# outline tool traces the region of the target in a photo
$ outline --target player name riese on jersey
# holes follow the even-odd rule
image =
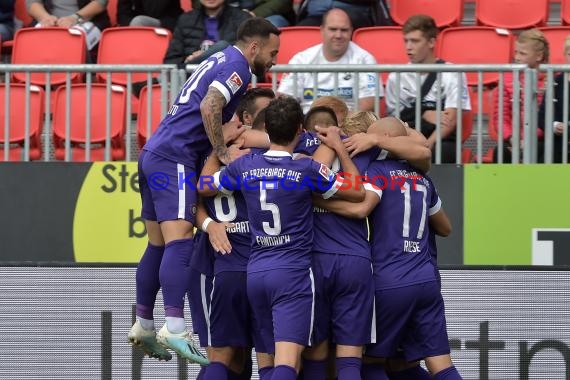
[[[271,236],[256,236],[256,242],[258,245],[265,246],[276,246],[289,243],[291,242],[291,238],[289,234],[285,234],[287,235]]]
[[[404,240],[404,247],[403,249],[405,253],[416,253],[420,252],[420,247],[419,242],[416,241]]]

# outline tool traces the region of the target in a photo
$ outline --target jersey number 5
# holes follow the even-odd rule
[[[269,222],[263,222],[262,226],[265,233],[272,236],[276,236],[281,233],[281,229],[280,212],[279,208],[276,204],[267,202],[267,189],[272,187],[273,183],[269,182],[260,182],[260,202],[261,210],[270,211],[272,215],[273,221],[273,228]]]

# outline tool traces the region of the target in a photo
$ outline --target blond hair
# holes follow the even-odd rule
[[[531,43],[534,50],[538,52],[542,53],[543,58],[541,63],[549,63],[550,54],[549,43],[544,34],[538,29],[535,28],[533,29],[526,30],[520,33],[517,39],[517,43]]]
[[[359,133],[366,133],[370,125],[380,119],[375,113],[368,111],[358,111],[347,116],[342,126],[343,132],[350,136]]]

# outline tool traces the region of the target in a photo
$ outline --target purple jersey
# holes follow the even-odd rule
[[[312,156],[316,150],[320,145],[321,142],[316,133],[304,131],[300,136],[299,141],[293,152],[307,155]]]
[[[170,160],[188,165],[193,166],[200,155],[205,153],[211,146],[203,124],[200,106],[210,86],[215,87],[224,95],[226,102],[222,114],[222,122],[225,123],[231,120],[241,98],[251,80],[252,75],[247,61],[240,50],[234,46],[230,46],[222,51],[214,54],[201,64],[187,80],[173,105],[155,133],[149,140],[144,148]]]
[[[320,253],[347,254],[358,256],[370,259],[370,247],[368,241],[368,227],[365,219],[361,219],[347,218],[330,212],[324,209],[318,207],[314,207],[314,240],[313,251]],[[354,157],[353,161],[363,177],[368,165],[379,156],[380,148],[373,148]],[[331,169],[342,171],[336,159]]]
[[[239,192],[235,192],[231,194],[220,193],[213,197],[205,198],[205,203],[208,214],[217,222],[224,222],[233,223],[234,227],[227,229],[228,238],[232,246],[231,253],[224,255],[216,254],[215,257],[214,271],[216,275],[221,272],[228,271],[246,271],[251,249],[251,237],[246,204],[243,195]]]
[[[247,269],[249,273],[283,268],[298,269],[310,268],[313,231],[312,204],[311,199],[313,191],[322,194],[325,199],[335,194],[341,184],[336,182],[334,173],[325,166],[307,158],[295,160],[287,152],[277,151],[269,151],[262,155],[247,155],[240,158],[215,175],[217,186],[221,185],[221,191],[228,192],[238,190],[242,192],[246,202],[250,224],[252,249]]]
[[[368,168],[368,177],[372,184],[378,188],[382,189],[381,200],[370,216],[371,235],[373,266],[375,277],[375,285],[377,290],[396,288],[436,280],[433,264],[430,254],[428,217],[440,209],[441,204],[436,190],[429,180],[410,166],[407,162],[391,160],[373,161]]]

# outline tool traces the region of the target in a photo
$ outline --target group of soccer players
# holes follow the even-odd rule
[[[351,136],[343,140],[336,114],[326,107],[316,108],[306,118],[297,100],[286,96],[271,100],[261,113],[254,115],[247,103],[240,112],[261,130],[253,130],[231,121],[253,75],[263,76],[274,63],[279,49],[279,30],[262,18],[251,18],[239,27],[237,44],[217,53],[201,64],[188,79],[172,108],[143,150],[139,160],[139,180],[149,243],[137,269],[137,319],[127,338],[151,357],[169,361],[171,350],[189,360],[203,365],[199,379],[251,379],[251,348],[255,348],[260,379],[327,379],[328,364],[332,359],[337,379],[462,379],[450,360],[443,304],[435,256],[435,233],[447,235],[451,228],[432,181],[426,176],[431,156],[423,138],[393,117],[377,121],[352,118]],[[183,320],[184,299],[188,291],[193,329],[207,353],[207,359],[195,346]],[[163,289],[166,324],[156,334],[153,313],[156,296]],[[418,365],[424,359],[429,373]],[[202,231],[193,236],[194,225]]]

